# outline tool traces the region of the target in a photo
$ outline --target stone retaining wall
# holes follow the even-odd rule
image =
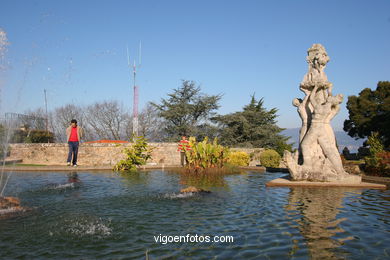
[[[64,143],[56,143],[52,144],[44,143],[35,144],[10,144],[11,151],[10,156],[11,159],[23,159],[23,164],[33,164],[56,165],[65,165],[68,153],[68,144]],[[99,166],[112,166],[125,157],[122,151],[125,147],[131,146],[131,144],[114,144],[100,143],[86,144],[82,143],[79,148],[79,154],[78,165]],[[176,166],[180,165],[180,154],[177,150],[177,143],[149,143],[154,149],[152,155],[152,159],[147,163],[150,165],[155,165]],[[231,150],[237,150],[249,153],[262,149],[234,148]],[[260,164],[256,161],[252,161],[251,165]]]
[[[68,144],[64,143],[46,144],[10,144],[10,158],[21,158],[25,164],[65,165],[68,153]],[[81,144],[79,148],[78,159],[78,165],[99,166],[115,165],[119,161],[124,158],[123,149],[132,145],[130,144],[106,144],[97,143],[93,144]],[[177,143],[149,143],[154,149],[152,155],[152,159],[147,163],[153,165],[180,165],[180,155],[177,151]]]

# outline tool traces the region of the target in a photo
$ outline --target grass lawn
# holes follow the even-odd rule
[[[48,165],[38,164],[15,164],[15,166],[30,166],[28,167],[34,166],[32,167],[36,166],[38,167],[41,166],[46,166]]]
[[[358,164],[363,164],[366,162],[363,160],[346,160],[345,163],[350,164],[355,164],[360,165]]]

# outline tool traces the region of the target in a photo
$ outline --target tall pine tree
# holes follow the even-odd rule
[[[151,103],[157,110],[160,117],[163,118],[165,124],[166,140],[169,141],[177,141],[182,136],[196,136],[198,139],[208,135],[213,134],[214,128],[209,122],[209,118],[215,115],[215,111],[220,107],[218,103],[221,98],[221,95],[208,95],[201,93],[200,87],[195,85],[194,81],[183,80],[182,85],[178,88],[173,90],[173,93],[169,94],[167,99],[161,99],[161,104]]]
[[[233,113],[225,115],[221,115],[213,118],[213,121],[219,124],[220,128],[220,142],[225,145],[234,146],[257,147],[276,149],[281,155],[284,150],[291,150],[291,146],[286,143],[289,138],[280,134],[284,129],[279,127],[276,125],[277,109],[275,108],[268,110],[264,107],[264,103],[263,98],[257,101],[254,95],[253,95],[249,104],[243,107],[243,111]]]

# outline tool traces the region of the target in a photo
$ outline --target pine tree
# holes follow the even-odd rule
[[[280,134],[284,129],[279,127],[276,125],[277,109],[275,108],[268,110],[264,107],[264,99],[256,100],[255,95],[252,95],[250,103],[243,107],[243,111],[241,111],[225,115],[218,116],[213,118],[213,121],[220,125],[220,142],[225,145],[234,146],[257,147],[276,149],[281,155],[284,150],[291,150],[291,146],[286,143],[289,138]]]
[[[209,133],[213,133],[214,129],[212,125],[209,124],[209,118],[215,114],[215,112],[219,107],[218,103],[221,98],[221,95],[208,95],[201,93],[201,89],[192,81],[183,80],[182,86],[174,90],[167,99],[162,99],[160,104],[150,103],[158,110],[159,116],[163,118],[165,122],[165,130],[167,134],[167,141],[176,141],[182,136],[195,136],[200,139]]]

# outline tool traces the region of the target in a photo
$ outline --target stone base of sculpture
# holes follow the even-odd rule
[[[284,159],[288,167],[292,180],[297,181],[327,182],[334,182],[351,183],[356,184],[361,182],[361,176],[348,174],[347,172],[338,172],[334,169],[333,169],[332,165],[325,160],[318,160],[315,165],[310,166],[304,165],[298,165],[297,160],[298,152],[292,153],[285,151],[284,155]]]
[[[306,94],[303,100],[297,98],[293,100],[293,105],[297,107],[298,113],[302,120],[302,126],[300,130],[299,141],[299,149],[295,153],[285,152],[284,159],[290,172],[292,181],[333,182],[354,183],[361,183],[361,177],[349,174],[344,170],[339,152],[337,148],[335,136],[332,128],[330,122],[340,110],[340,105],[343,100],[343,94],[332,95],[332,84],[328,80],[324,70],[329,58],[324,47],[320,44],[314,44],[308,51],[307,61],[309,65],[308,71],[305,75],[300,85],[300,90]]]

